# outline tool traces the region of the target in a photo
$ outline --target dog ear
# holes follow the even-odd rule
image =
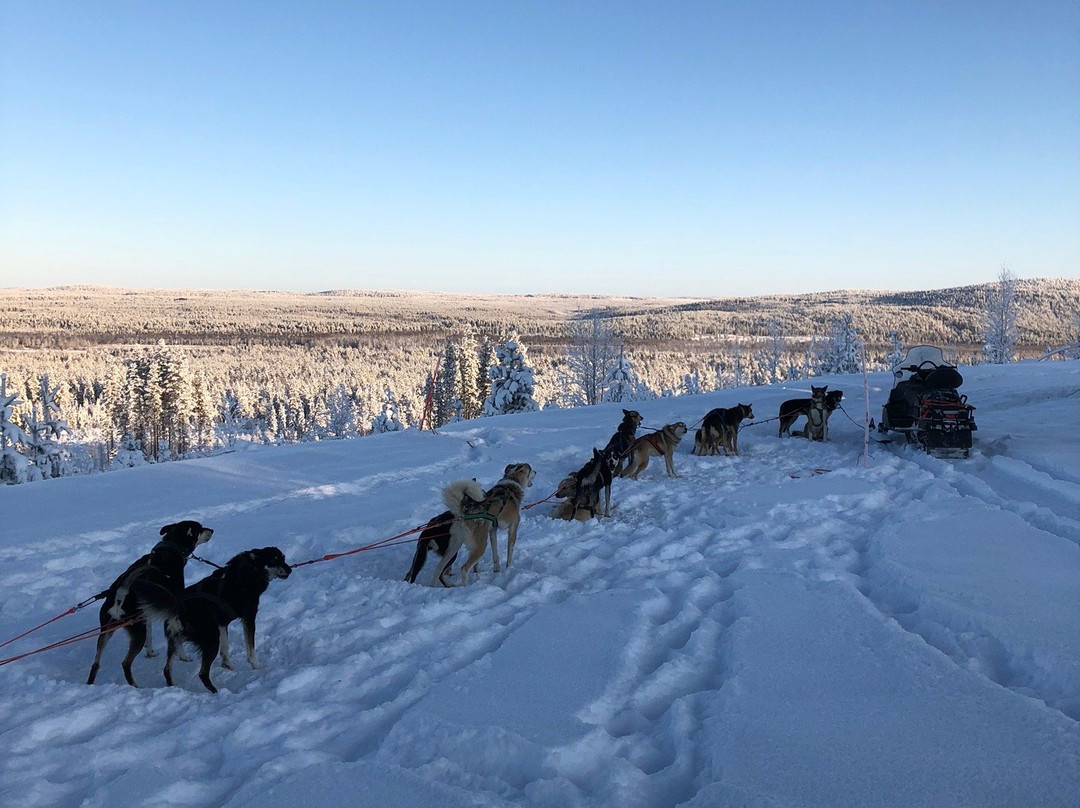
[[[177,525],[173,524],[168,525],[164,526],[160,529],[159,534],[163,536],[172,530]]]

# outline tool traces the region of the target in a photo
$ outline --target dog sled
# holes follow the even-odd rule
[[[910,348],[903,359],[892,368],[893,386],[878,426],[879,433],[897,432],[904,435],[908,443],[915,444],[932,456],[946,458],[968,458],[972,444],[972,433],[977,429],[973,414],[975,407],[967,403],[967,397],[957,392],[964,380],[956,367],[945,361],[941,349],[934,346],[923,345]]]

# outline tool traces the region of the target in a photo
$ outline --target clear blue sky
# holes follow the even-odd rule
[[[337,288],[715,296],[853,288],[928,289],[994,280],[1003,261],[1021,277],[1076,277],[1080,271],[1080,2],[519,2],[163,2],[0,0],[0,287],[80,283],[134,286],[318,290]]]

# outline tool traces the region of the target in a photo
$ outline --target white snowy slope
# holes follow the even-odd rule
[[[493,575],[489,560],[470,587],[447,589],[402,583],[413,547],[388,547],[303,567],[266,591],[259,621],[260,672],[249,669],[238,626],[231,628],[236,671],[213,669],[218,695],[204,691],[193,663],[177,663],[178,687],[164,687],[161,657],[136,661],[137,690],[122,683],[122,636],[109,646],[97,685],[85,685],[94,645],[86,641],[0,666],[0,805],[28,808],[383,806],[1077,806],[1080,789],[1080,362],[964,368],[979,427],[971,460],[936,460],[900,444],[875,445],[869,467],[861,467],[862,430],[837,412],[827,445],[776,436],[776,422],[744,429],[741,457],[694,457],[688,438],[676,454],[677,480],[654,460],[639,481],[615,480],[612,518],[582,524],[551,520],[544,504],[526,513],[512,568]],[[493,484],[507,462],[528,461],[539,472],[527,501],[541,500],[609,438],[622,413],[616,405],[473,420],[433,434],[411,431],[356,440],[241,451],[219,457],[0,489],[0,643],[93,595],[155,543],[160,525],[191,517],[216,530],[203,555],[220,563],[244,549],[277,544],[293,562],[351,549],[411,529],[442,510],[440,486],[465,475]],[[770,417],[799,384],[637,403],[652,428],[678,419],[692,424],[713,407],[751,402],[759,420]],[[5,659],[95,626],[96,603],[0,650]],[[825,378],[846,392],[845,409],[861,419],[861,377]],[[872,375],[872,415],[878,417],[889,381]],[[210,571],[191,561],[188,581]]]

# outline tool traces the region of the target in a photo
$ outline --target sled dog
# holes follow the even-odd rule
[[[628,455],[636,435],[636,431],[644,419],[637,411],[623,409],[623,419],[615,432],[601,451],[607,460],[614,476],[622,476],[623,462]]]
[[[800,416],[809,415],[812,399],[808,398],[785,400],[780,406],[779,415],[779,438],[786,434],[791,435],[790,429],[794,423]],[[826,419],[840,406],[844,393],[840,390],[831,390],[826,393]]]
[[[451,539],[451,526],[455,518],[453,511],[447,510],[434,517],[425,525],[418,538],[412,564],[404,579],[407,583],[415,583],[416,578],[426,562],[428,553],[433,552],[439,556],[445,558]],[[442,576],[448,575],[456,557],[456,551],[442,566]],[[446,581],[445,577],[439,577],[438,582],[445,586],[451,586]],[[436,584],[434,579],[430,585]]]
[[[122,662],[122,667],[127,683],[137,687],[130,666],[145,644],[149,655],[153,655],[152,644],[148,642],[149,632],[148,616],[143,613],[146,592],[158,592],[163,597],[178,598],[184,590],[184,565],[196,547],[209,541],[214,531],[195,521],[187,520],[162,527],[158,534],[163,537],[148,553],[137,560],[102,593],[104,597],[99,613],[99,625],[103,629],[115,622],[134,621],[123,627],[129,638],[129,648]],[[98,635],[95,655],[86,684],[93,684],[99,671],[101,658],[106,647],[114,632],[108,631]]]
[[[504,470],[504,476],[490,489],[485,492],[473,480],[460,480],[450,484],[443,492],[444,502],[457,519],[451,526],[451,540],[446,554],[456,553],[463,543],[469,549],[469,556],[461,568],[461,585],[467,585],[469,572],[480,560],[490,540],[492,555],[493,572],[501,571],[497,543],[498,528],[503,527],[507,532],[506,565],[511,566],[520,520],[525,488],[531,486],[536,473],[528,463],[508,464]],[[448,559],[444,558],[436,570],[436,579],[440,577]]]
[[[808,440],[819,441],[825,441],[827,437],[827,424],[828,414],[826,394],[828,386],[816,387],[811,385],[811,403],[807,413],[807,423],[802,433]]]
[[[220,654],[222,667],[231,670],[233,666],[229,656],[227,625],[238,618],[242,623],[247,659],[253,669],[263,669],[255,654],[256,618],[261,597],[273,579],[288,578],[292,571],[278,547],[265,547],[240,553],[205,578],[187,587],[178,598],[168,596],[155,588],[150,588],[144,595],[146,612],[164,618],[168,645],[164,676],[167,685],[173,686],[172,663],[183,643],[195,645],[200,655],[199,679],[211,693],[218,692],[209,675],[214,659]]]
[[[752,405],[739,404],[731,408],[717,408],[708,412],[702,421],[701,455],[716,455],[722,448],[725,455],[731,454],[738,455],[738,437],[739,425],[743,419],[754,419]]]
[[[610,496],[612,481],[612,470],[601,451],[593,448],[593,458],[580,469],[563,479],[556,490],[555,496],[567,499],[556,507],[554,516],[568,520],[575,519],[582,521],[595,517],[600,511],[600,499],[602,493],[604,499],[603,516],[610,516]]]
[[[663,426],[658,432],[639,437],[633,443],[628,464],[622,475],[637,480],[640,473],[647,467],[651,456],[664,457],[667,474],[672,477],[678,477],[673,464],[673,452],[687,432],[687,425],[681,421]]]

